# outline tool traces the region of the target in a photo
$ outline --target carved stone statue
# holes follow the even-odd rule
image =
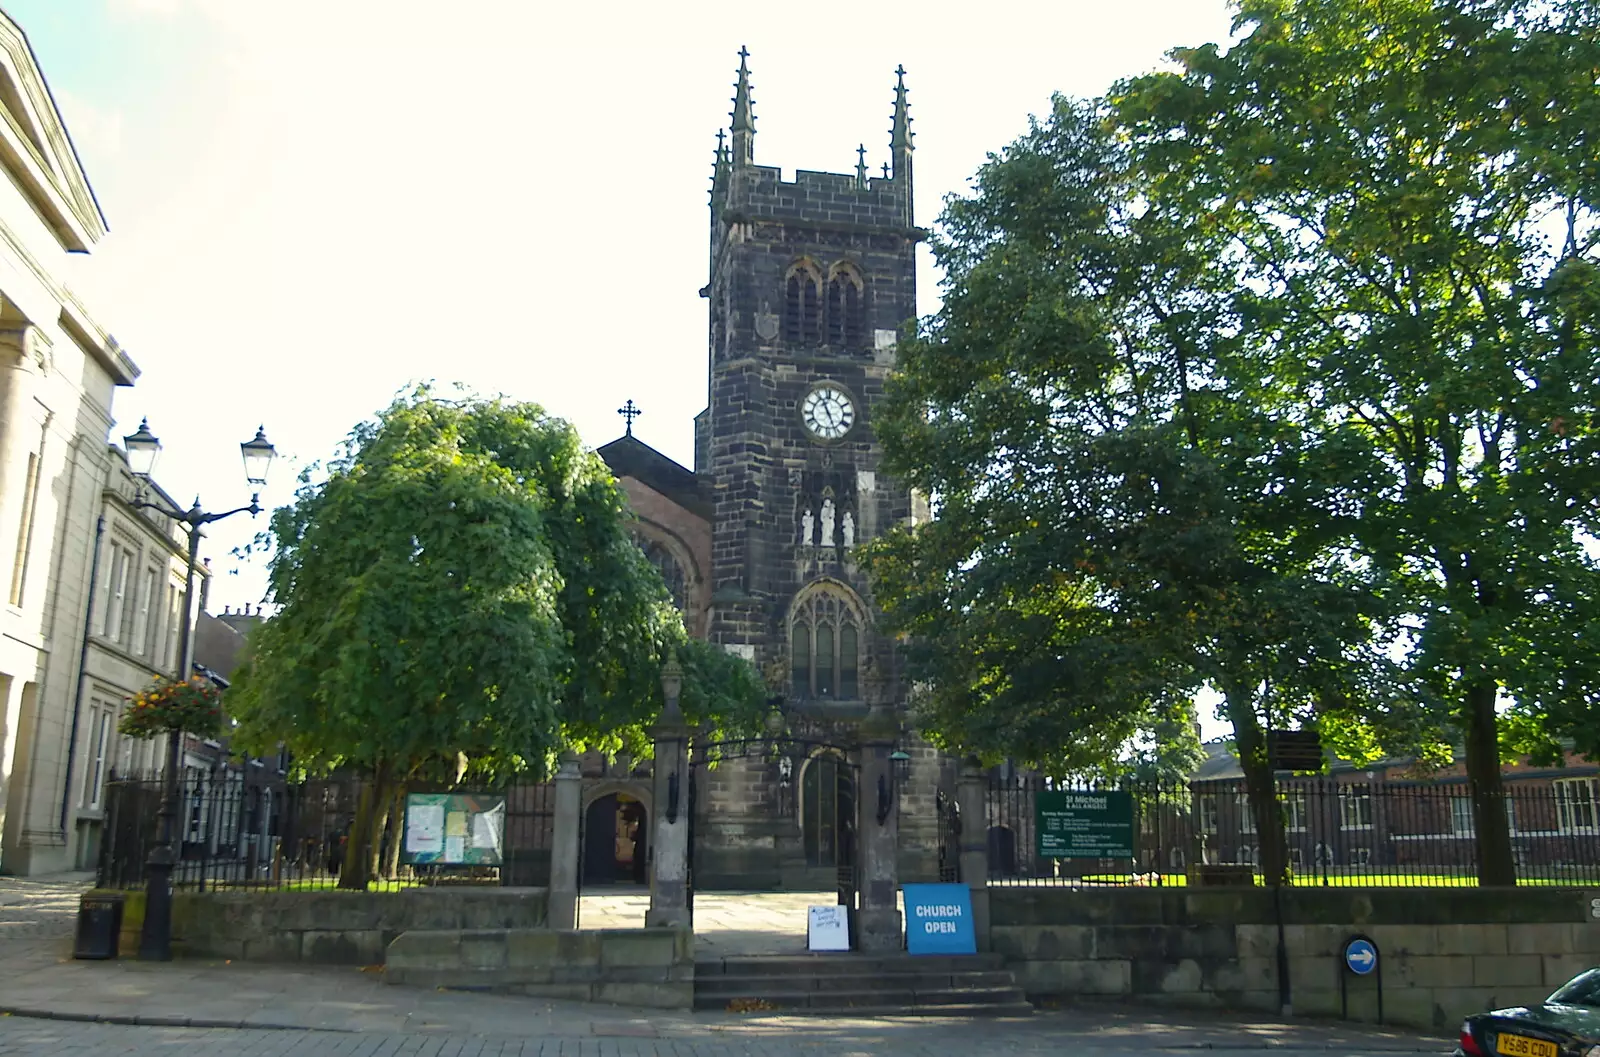
[[[832,498],[824,498],[821,509],[821,535],[820,546],[825,547],[830,547],[834,545],[835,520],[835,508]]]
[[[801,522],[801,535],[800,544],[807,546],[812,545],[814,540],[814,521],[812,511],[808,508],[803,511]]]
[[[847,510],[842,514],[842,545],[846,548],[853,548],[855,541],[855,528],[853,514]]]
[[[781,657],[775,657],[767,662],[762,671],[764,681],[771,692],[776,693],[781,692],[788,682],[788,665],[785,659]]]

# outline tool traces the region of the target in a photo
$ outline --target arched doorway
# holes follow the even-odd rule
[[[807,761],[801,784],[801,802],[800,809],[805,857],[808,866],[837,867],[853,865],[856,822],[855,784],[850,766],[837,751],[827,750]]]
[[[629,794],[618,792],[599,797],[591,803],[585,813],[581,882],[582,886],[647,883],[648,839],[647,813],[644,804]]]

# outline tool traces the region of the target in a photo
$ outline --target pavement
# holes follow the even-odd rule
[[[806,953],[808,906],[836,904],[836,892],[783,892],[728,893],[697,893],[695,899],[696,956],[700,959],[745,955]],[[580,900],[578,925],[585,929],[642,927],[649,902],[648,889],[630,887],[606,890],[601,894],[584,894]]]
[[[905,1057],[968,1057],[975,1054],[1039,1055],[1081,1051],[1125,1057],[1200,1051],[1237,1057],[1266,1050],[1287,1057],[1334,1053],[1349,1057],[1402,1053],[1448,1054],[1450,1047],[1443,1039],[1338,1024],[1152,1010],[1123,1004],[1083,1004],[1010,1019],[803,1017],[770,1014],[659,1012],[507,996],[425,990],[385,985],[379,972],[345,968],[269,965],[193,960],[165,963],[75,961],[69,956],[76,901],[89,878],[73,875],[35,880],[0,879],[0,1054],[75,1057],[225,1052],[240,1057],[414,1057],[704,1057],[822,1055]],[[795,941],[793,903],[812,897],[779,894],[757,897],[697,896],[698,942],[705,952],[744,953],[763,936],[779,949]],[[585,898],[581,925],[633,924],[639,892]]]

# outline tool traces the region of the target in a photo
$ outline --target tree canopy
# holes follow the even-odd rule
[[[931,728],[954,742],[1052,768],[1103,756],[1204,684],[1222,693],[1249,783],[1268,871],[1280,870],[1262,720],[1312,722],[1336,749],[1359,758],[1385,749],[1437,755],[1452,729],[1465,737],[1486,883],[1514,877],[1500,790],[1500,745],[1549,753],[1562,733],[1597,751],[1596,568],[1585,547],[1600,514],[1595,191],[1600,15],[1579,0],[1245,0],[1233,46],[1175,50],[1176,69],[1118,84],[1103,102],[1066,101],[980,170],[971,196],[950,200],[933,247],[947,277],[944,307],[903,347],[889,405],[876,421],[893,468],[933,498],[935,521],[884,539],[872,559],[880,600],[909,641]]]
[[[871,554],[876,591],[892,625],[908,633],[910,663],[926,685],[923,716],[933,734],[968,751],[1011,757],[1056,774],[1118,769],[1134,739],[1190,722],[1194,692],[1208,685],[1225,695],[1260,816],[1266,861],[1283,863],[1274,847],[1263,722],[1282,702],[1345,696],[1373,661],[1370,596],[1324,555],[1344,528],[1325,467],[1308,457],[1289,411],[1237,351],[1227,286],[1216,283],[1203,252],[1139,206],[1134,159],[1109,133],[1103,107],[1058,99],[1052,114],[980,171],[972,197],[949,202],[935,250],[948,276],[943,309],[901,352],[899,370],[877,422],[893,470],[933,497],[938,512],[931,523],[887,535]]]
[[[421,777],[454,776],[463,757],[471,772],[488,777],[544,772],[558,751],[573,747],[646,751],[645,727],[661,709],[660,668],[671,650],[686,668],[682,704],[690,721],[749,727],[759,722],[766,694],[754,667],[707,644],[689,641],[659,575],[632,540],[625,502],[609,470],[568,425],[532,404],[477,398],[445,399],[421,390],[357,427],[320,481],[305,475],[293,503],[275,512],[271,527],[270,592],[278,613],[251,634],[251,663],[229,699],[245,745],[284,742],[307,771],[350,765],[375,776],[380,788]]]
[[[1474,790],[1481,879],[1504,884],[1514,877],[1508,827],[1500,803],[1501,746],[1550,756],[1558,733],[1600,750],[1592,709],[1600,689],[1594,649],[1596,568],[1583,543],[1600,513],[1596,261],[1600,36],[1595,5],[1575,0],[1249,0],[1239,9],[1240,43],[1177,51],[1181,70],[1131,81],[1115,91],[1117,128],[1137,157],[1149,205],[1202,235],[1235,285],[1240,340],[1307,418],[1336,425],[1345,451],[1326,462],[1357,491],[1352,552],[1378,579],[1407,624],[1406,665],[1422,695],[1463,738]],[[1318,448],[1334,433],[1309,435]]]

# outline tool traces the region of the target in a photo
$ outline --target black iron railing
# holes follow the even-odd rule
[[[292,782],[231,769],[187,772],[180,783],[176,822],[178,861],[173,874],[173,888],[196,890],[231,888],[298,889],[336,886],[342,873],[364,781],[355,777]],[[506,798],[504,832],[499,866],[406,866],[400,854],[405,821],[403,797],[396,797],[379,828],[377,886],[394,887],[448,883],[536,885],[547,884],[554,798],[549,783],[525,783],[495,789]],[[105,791],[96,882],[102,888],[137,889],[145,885],[145,864],[157,839],[161,778],[112,777]]]
[[[1094,785],[1055,782],[1032,774],[992,774],[985,813],[991,885],[1176,885],[1260,879],[1262,841],[1241,780],[1228,780],[1164,786],[1128,782]],[[1323,777],[1279,779],[1276,790],[1292,880],[1297,885],[1476,885],[1478,853],[1470,788],[1464,779],[1376,781]],[[1600,886],[1600,780],[1507,780],[1502,803],[1510,824],[1512,852],[1519,884]],[[1131,856],[1099,857],[1060,856],[1041,844],[1040,795],[1069,791],[1115,791],[1131,802]],[[1088,824],[1083,812],[1073,811],[1071,821],[1044,824],[1045,845],[1061,846],[1063,829]],[[1047,795],[1043,805],[1053,810],[1061,799]]]

